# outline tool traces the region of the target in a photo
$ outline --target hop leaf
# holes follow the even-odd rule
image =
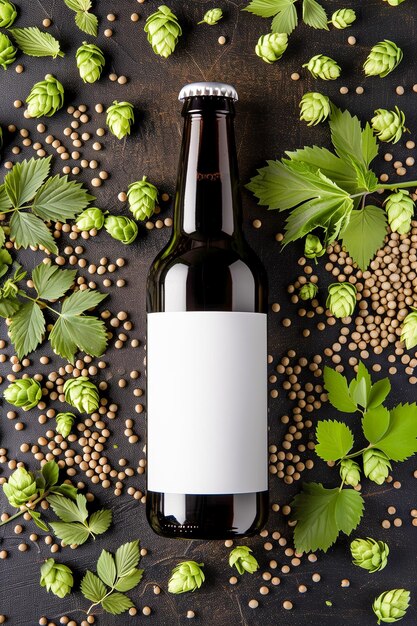
[[[333,283],[328,288],[328,297],[326,303],[327,307],[336,318],[344,318],[352,315],[356,305],[356,289],[354,285],[345,281],[344,283]]]
[[[335,80],[340,77],[341,69],[339,65],[338,65],[336,61],[329,57],[321,54],[319,54],[312,57],[309,62],[303,65],[311,74],[315,79],[320,78],[323,80]]]
[[[372,449],[368,449],[363,454],[363,463],[365,476],[374,482],[379,485],[383,484],[388,475],[391,468],[391,464],[386,454],[380,450]]]
[[[222,19],[223,15],[222,9],[218,8],[214,8],[209,10],[205,13],[203,19],[197,24],[201,24],[205,23],[211,26],[211,25],[215,25]]]
[[[96,82],[100,78],[105,62],[105,58],[102,51],[97,45],[85,42],[78,48],[76,54],[76,60],[80,75],[83,81],[91,84]]]
[[[70,593],[74,583],[72,572],[68,566],[57,563],[53,558],[49,558],[41,567],[40,585],[46,588],[47,592],[52,591],[52,593],[60,598],[63,598]]]
[[[5,70],[7,69],[8,65],[12,64],[15,60],[17,51],[16,50],[8,36],[0,32],[0,66]]]
[[[80,230],[84,231],[88,231],[94,229],[99,230],[103,227],[105,218],[104,214],[99,208],[91,207],[86,209],[78,216],[76,220],[76,224]]]
[[[317,259],[325,254],[325,250],[320,240],[317,236],[308,234],[305,241],[304,254],[305,257],[311,259]]]
[[[371,125],[380,141],[387,142],[396,143],[401,139],[403,132],[407,130],[405,126],[405,114],[396,105],[395,110],[378,109],[375,111],[375,115],[371,120]]]
[[[332,25],[339,29],[344,29],[351,26],[351,24],[355,22],[356,18],[356,14],[354,10],[349,8],[341,8],[343,9],[336,10],[331,17]]]
[[[373,610],[378,619],[378,625],[382,622],[391,623],[401,620],[404,617],[409,606],[410,596],[410,592],[404,589],[392,589],[394,590],[385,591],[376,598],[373,604]]]
[[[177,18],[166,5],[161,5],[156,12],[152,14],[147,18],[144,29],[147,34],[148,41],[151,45],[154,52],[164,58],[168,58],[174,51],[182,32],[181,26],[179,24]]]
[[[202,570],[203,564],[192,561],[185,561],[178,564],[173,570],[168,585],[168,591],[174,594],[178,594],[191,591],[192,592],[201,587],[205,579],[204,574]]]
[[[403,51],[393,42],[389,40],[385,40],[374,45],[364,64],[364,71],[366,76],[374,76],[385,77],[395,69],[403,59]]]
[[[385,207],[388,217],[388,221],[392,231],[401,234],[406,234],[411,228],[411,222],[414,212],[415,205],[408,191],[400,189],[397,193],[390,194],[385,202]]]
[[[255,49],[256,54],[264,61],[270,64],[275,62],[281,58],[286,50],[288,45],[288,35],[285,33],[269,33],[260,37],[256,46]]]
[[[353,487],[355,487],[359,484],[360,480],[360,468],[358,464],[352,459],[343,459],[340,464],[340,475],[344,483]]]
[[[80,376],[76,378],[69,379],[65,382],[64,387],[65,401],[82,413],[86,413],[90,414],[97,410],[99,403],[99,394],[96,385],[84,376]]]
[[[127,194],[129,205],[129,209],[137,220],[142,220],[149,219],[154,212],[158,194],[158,190],[154,185],[147,181],[147,177],[145,176],[140,181],[129,184]]]
[[[235,566],[237,570],[241,575],[247,572],[252,574],[259,569],[259,565],[255,557],[251,554],[252,550],[246,546],[239,546],[232,550],[229,556],[229,563],[230,567]]]
[[[11,404],[17,407],[21,407],[26,411],[36,406],[42,398],[42,390],[40,384],[35,380],[31,378],[24,378],[11,383],[4,392],[4,398]]]
[[[16,6],[11,2],[7,0],[0,0],[0,27],[6,28],[10,28],[14,22],[17,16]]]
[[[3,484],[3,490],[9,502],[12,506],[17,508],[25,504],[35,496],[38,494],[38,488],[36,483],[36,479],[33,473],[29,472],[24,467],[20,467],[12,473],[8,480],[8,482]]]
[[[37,83],[33,86],[26,100],[30,117],[37,118],[44,116],[50,117],[56,113],[64,104],[64,89],[61,83],[52,75],[50,74],[45,76],[45,80]]]
[[[104,225],[106,230],[113,238],[118,240],[125,244],[130,244],[136,239],[138,232],[138,228],[136,223],[127,217],[110,215],[105,219],[105,223]]]
[[[357,539],[351,542],[350,546],[353,562],[353,564],[367,570],[372,573],[382,570],[387,564],[389,549],[388,545],[382,541],[377,541],[371,538],[365,539]]]
[[[119,102],[116,100],[107,110],[106,124],[107,124],[111,133],[119,139],[121,139],[130,134],[132,125],[134,121],[133,105],[128,102]]]
[[[315,298],[316,295],[318,291],[318,287],[317,284],[310,282],[305,284],[300,288],[299,292],[299,296],[301,300],[306,301]]]
[[[56,415],[56,431],[60,434],[65,438],[70,434],[75,418],[74,414],[69,412],[63,412],[65,413],[60,413]]]
[[[305,94],[300,102],[300,119],[307,122],[308,126],[314,126],[326,120],[330,114],[331,109],[330,100],[327,96],[317,92],[309,92]]]

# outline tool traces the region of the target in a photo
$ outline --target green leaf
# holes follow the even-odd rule
[[[372,385],[369,396],[368,401],[368,408],[375,408],[382,404],[390,392],[391,390],[391,384],[388,378],[385,378],[378,381]]]
[[[112,588],[116,579],[116,566],[112,554],[103,549],[97,562],[97,573],[100,578],[104,583]]]
[[[365,437],[369,442],[373,444],[379,441],[387,431],[390,421],[390,412],[383,406],[381,405],[373,408],[369,408],[364,414],[362,422],[362,426]]]
[[[66,292],[74,283],[76,274],[76,270],[60,269],[58,266],[41,263],[32,271],[32,279],[39,297],[48,300],[55,300],[63,296]]]
[[[99,291],[87,289],[82,291],[76,291],[64,300],[62,308],[62,315],[79,315],[90,309],[95,307],[103,300],[107,297],[107,294],[100,293]]]
[[[138,563],[140,558],[139,547],[139,540],[134,540],[136,541],[129,542],[122,545],[118,548],[115,554],[115,560],[118,579],[130,573],[132,569],[136,567]]]
[[[292,520],[297,522],[294,531],[294,540],[297,552],[307,552],[319,549],[326,551],[336,540],[341,530],[348,535],[359,523],[363,513],[363,499],[359,493],[350,489],[325,489],[321,483],[309,483],[303,485],[303,491],[297,495],[291,503],[292,511]]]
[[[91,0],[64,0],[64,1],[67,6],[67,7],[76,12],[79,11],[88,11],[91,7],[92,5]]]
[[[403,461],[417,452],[417,407],[415,403],[411,404],[406,404],[400,404],[391,410],[389,427],[381,439],[376,442],[379,449],[385,453],[392,461]]]
[[[362,407],[367,408],[372,385],[372,382],[370,374],[362,361],[360,361],[358,365],[356,381],[357,381],[358,385],[364,380],[364,385],[362,382],[362,390],[358,393],[355,388],[354,394],[358,394],[360,397],[362,402],[357,401]]]
[[[89,194],[82,184],[74,181],[69,181],[67,176],[61,176],[57,175],[48,179],[45,183],[37,192],[33,204],[32,209],[35,214],[47,221],[59,221],[64,222],[68,220],[73,219],[83,210],[84,210],[95,197]]]
[[[94,534],[97,535],[101,534],[107,531],[112,521],[112,511],[107,509],[102,509],[92,514],[89,519],[88,523],[90,531]]]
[[[87,505],[87,501],[86,497],[82,494],[78,493],[76,497],[76,504],[78,508],[80,517],[79,521],[85,522],[87,520],[88,514]]]
[[[357,174],[354,167],[325,148],[321,148],[316,145],[311,147],[306,147],[292,151],[287,151],[286,153],[290,160],[302,162],[311,167],[319,169],[323,175],[330,179],[340,187],[350,194],[354,194],[358,192]]]
[[[82,579],[80,588],[82,593],[85,598],[95,603],[99,603],[106,594],[107,593],[107,589],[100,579],[94,574],[90,571],[87,571]]]
[[[114,588],[118,591],[125,592],[130,590],[137,586],[137,584],[141,581],[143,574],[144,570],[135,568],[130,572],[126,575],[118,580]]]
[[[273,18],[271,26],[271,31],[274,33],[284,33],[291,34],[296,27],[298,23],[298,17],[296,9],[294,5],[294,0],[284,0],[282,10]]]
[[[352,432],[347,425],[341,422],[328,420],[319,421],[316,430],[316,435],[318,442],[315,448],[317,455],[325,461],[335,461],[347,455],[353,446],[354,440]]]
[[[62,522],[50,522],[50,526],[52,527],[54,534],[68,545],[76,544],[81,545],[86,542],[90,534],[88,529],[80,523],[74,522],[70,523]],[[49,501],[50,496],[48,498]]]
[[[18,299],[11,297],[6,298],[0,297],[0,317],[7,318],[12,318],[15,313],[20,309],[21,303]]]
[[[32,158],[29,160],[24,160],[15,164],[10,172],[5,176],[4,183],[4,188],[13,207],[19,207],[32,200],[36,192],[48,175],[50,168],[51,157],[38,159]]]
[[[338,410],[347,413],[353,413],[357,411],[357,407],[350,395],[346,379],[343,375],[329,367],[325,365],[324,372],[324,382],[330,403]]]
[[[4,228],[3,229],[0,225],[0,248],[2,248],[5,242],[5,237],[6,239]]]
[[[34,350],[42,341],[45,331],[45,319],[41,309],[35,302],[29,301],[22,305],[12,319],[9,330],[12,343],[19,359],[21,359]]]
[[[329,30],[327,23],[328,21],[326,12],[322,6],[315,0],[303,0],[303,21],[308,25],[316,29],[320,29]]]
[[[330,125],[332,141],[338,156],[347,161],[356,164],[366,174],[370,163],[378,153],[378,148],[376,139],[368,123],[363,131],[358,117],[354,116],[347,110],[343,111],[333,106],[330,121]]]
[[[50,530],[48,526],[41,518],[41,514],[37,511],[29,510],[28,512],[36,526],[40,528],[42,530],[48,532]]]
[[[105,611],[111,614],[116,615],[120,614],[126,611],[130,608],[134,606],[133,602],[125,595],[118,592],[114,592],[101,601],[102,606]]]
[[[79,522],[84,523],[88,516],[88,513],[86,507],[86,498],[81,494],[77,494],[76,502],[63,496],[57,495],[48,496],[47,499],[56,515],[64,522]]]
[[[362,131],[362,153],[363,161],[366,166],[369,166],[371,162],[375,159],[378,154],[379,150],[378,143],[375,135],[370,124],[367,122],[364,129]]]
[[[9,29],[17,45],[24,54],[36,57],[43,57],[50,56],[55,59],[58,56],[63,57],[64,53],[60,51],[60,42],[50,34],[42,31],[36,27],[28,27],[26,28],[15,28]]]
[[[249,5],[241,10],[246,11],[261,17],[267,18],[272,17],[284,9],[289,3],[294,4],[295,0],[252,0]]]
[[[10,254],[7,249],[1,248],[0,249],[0,278],[5,275],[8,271],[10,265],[12,264],[13,260]],[[2,228],[0,228],[0,240],[1,238],[1,232],[5,233],[4,232]]]
[[[82,31],[92,36],[97,37],[98,22],[98,18],[93,14],[85,11],[81,11],[76,13],[75,18],[75,22],[78,28]]]
[[[62,495],[73,500],[75,500],[77,495],[77,489],[72,485],[65,483],[62,484],[58,486],[54,486],[50,491],[50,493],[61,495]]]
[[[362,210],[352,210],[349,222],[342,233],[343,243],[352,259],[357,263],[360,269],[365,270],[375,255],[378,249],[382,248],[387,231],[387,225],[386,212],[377,206],[367,205]]]
[[[107,345],[107,332],[104,322],[93,316],[77,315],[70,315],[62,314],[54,325],[49,337],[52,348],[56,354],[68,360],[69,362],[74,363],[75,355],[78,350],[82,351],[92,356],[101,356],[105,350]]]
[[[41,219],[30,213],[25,213],[15,210],[10,221],[10,238],[14,240],[17,248],[21,247],[26,248],[33,246],[41,245],[50,252],[58,254],[58,249],[54,239],[51,233]]]
[[[52,486],[56,485],[58,481],[59,475],[59,466],[55,461],[51,460],[44,464],[41,469],[41,473],[45,481],[45,490],[47,490]]]
[[[5,185],[4,183],[0,185],[0,213],[1,213],[11,208],[12,208],[12,203],[6,191]],[[2,229],[3,230],[3,234],[4,234],[4,230]]]
[[[367,404],[367,392],[366,383],[364,379],[358,381],[353,394],[353,400],[359,405],[366,408]]]

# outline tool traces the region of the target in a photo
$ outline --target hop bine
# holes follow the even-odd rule
[[[122,216],[116,216],[110,215],[105,219],[105,223],[104,225],[107,232],[115,239],[126,245],[132,243],[136,239],[138,232],[138,226],[134,221],[129,218]]]
[[[319,54],[312,57],[309,62],[303,65],[302,67],[306,67],[313,77],[314,78],[320,78],[323,80],[335,80],[339,77],[341,73],[341,69],[337,62],[331,58],[321,54]]]
[[[317,262],[317,259],[325,254],[325,249],[322,244],[320,240],[317,236],[309,234],[305,240],[304,255],[306,258],[313,259]]]
[[[111,133],[119,139],[121,139],[130,134],[131,130],[131,126],[134,122],[134,116],[133,105],[128,102],[118,102],[116,99],[106,112],[106,123]]]
[[[29,95],[26,100],[30,117],[37,118],[44,116],[50,117],[56,113],[64,104],[64,87],[53,75],[49,74],[45,76],[45,80],[36,83],[32,88]]]
[[[366,76],[378,76],[382,78],[386,76],[398,66],[403,57],[403,52],[395,43],[389,40],[385,40],[378,43],[373,47],[364,64],[364,71]]]
[[[264,61],[270,64],[275,62],[281,58],[286,50],[288,45],[288,35],[284,33],[269,33],[260,37],[256,46],[255,49],[256,54]]]
[[[137,220],[142,220],[149,219],[154,212],[158,194],[157,188],[151,183],[147,181],[147,177],[145,176],[140,181],[129,184],[127,194],[129,205],[129,209]]]
[[[300,102],[300,119],[307,122],[308,126],[314,126],[326,120],[330,114],[331,109],[330,100],[327,96],[317,92],[307,92],[302,98]]]
[[[414,214],[415,205],[408,191],[404,190],[398,190],[398,192],[389,195],[385,202],[385,209],[387,213],[388,220],[391,230],[400,234],[406,234],[411,229],[411,221]]]
[[[202,568],[204,564],[193,561],[186,561],[180,563],[173,569],[171,577],[168,584],[168,590],[170,593],[177,594],[188,592],[192,592],[201,587],[205,579],[205,577]]]
[[[356,289],[354,285],[350,283],[345,282],[343,283],[333,283],[328,288],[328,297],[326,303],[327,307],[336,318],[345,318],[352,315],[356,306]]]
[[[299,291],[299,296],[301,300],[305,301],[313,299],[316,295],[318,291],[318,287],[315,283],[309,282],[308,282],[301,287]]]
[[[255,557],[251,554],[252,550],[246,546],[239,546],[232,550],[229,556],[229,564],[232,568],[234,566],[241,575],[247,572],[251,574],[258,570],[259,565]]]
[[[18,508],[28,502],[38,494],[38,490],[35,477],[33,473],[29,472],[23,467],[20,467],[12,473],[8,480],[8,482],[3,484],[3,490],[11,506]]]
[[[74,583],[72,572],[68,566],[58,563],[52,558],[46,560],[44,564],[41,567],[40,585],[46,588],[47,592],[50,592],[62,599],[70,593]]]
[[[382,485],[388,476],[391,468],[391,464],[385,453],[379,450],[373,449],[368,449],[363,454],[363,464],[365,476],[377,484]]]
[[[17,51],[16,49],[7,35],[0,33],[0,66],[6,71],[7,67],[15,61]]]
[[[83,375],[76,378],[68,379],[65,383],[63,388],[65,397],[65,401],[82,413],[86,413],[90,414],[97,410],[99,405],[99,394],[96,385]]]
[[[76,53],[76,60],[80,75],[83,81],[91,84],[96,82],[100,78],[105,62],[105,58],[100,48],[97,45],[84,42],[78,49]]]
[[[15,5],[11,2],[7,0],[0,0],[0,27],[7,28],[11,27],[17,17],[17,13]]]
[[[40,384],[35,380],[31,378],[24,378],[11,383],[4,392],[4,397],[9,403],[26,411],[36,406],[40,402],[42,395],[42,390]]]
[[[154,53],[164,58],[168,58],[174,51],[182,32],[182,30],[177,18],[166,5],[161,5],[158,10],[147,18],[144,29],[147,34],[148,41],[151,45]]]
[[[214,8],[214,9],[209,10],[205,13],[203,19],[197,24],[201,24],[205,23],[211,26],[211,25],[215,25],[222,19],[223,15],[222,9],[218,8]]]
[[[352,459],[343,459],[340,464],[340,475],[344,483],[353,487],[355,487],[359,484],[360,480],[360,466]]]
[[[405,344],[407,349],[411,349],[417,345],[417,308],[411,307],[412,311],[406,316],[403,322],[401,335],[401,339]]]
[[[355,565],[367,570],[371,573],[374,573],[383,569],[387,565],[389,552],[389,547],[384,541],[377,541],[371,538],[366,539],[357,539],[351,542],[350,548],[354,566]]]
[[[349,8],[341,8],[343,9],[336,10],[331,17],[331,21],[334,27],[338,29],[344,29],[351,26],[351,24],[355,22],[356,18],[356,14],[354,10]]]
[[[409,606],[410,596],[410,592],[404,589],[392,589],[394,590],[385,591],[376,598],[373,604],[373,610],[378,619],[378,625],[382,622],[387,623],[392,623],[398,621],[404,617]]]
[[[380,141],[386,142],[397,143],[401,138],[403,134],[407,130],[405,126],[405,114],[396,105],[395,110],[378,109],[375,111],[375,115],[371,120],[371,125]]]
[[[75,414],[68,412],[63,412],[65,413],[60,413],[56,415],[56,431],[60,434],[65,438],[70,434],[73,424],[75,420]]]
[[[93,229],[99,230],[103,227],[105,218],[104,214],[99,208],[91,207],[86,209],[78,216],[76,220],[76,224],[79,229],[83,231],[89,231]]]

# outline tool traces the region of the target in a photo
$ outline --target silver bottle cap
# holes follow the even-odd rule
[[[195,82],[184,86],[180,91],[178,99],[182,101],[189,97],[196,96],[221,96],[230,98],[237,102],[238,96],[236,89],[232,85],[215,82]]]

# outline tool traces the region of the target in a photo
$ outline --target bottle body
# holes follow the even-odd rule
[[[266,521],[268,505],[267,474],[266,375],[266,312],[267,302],[265,273],[260,263],[243,239],[240,220],[240,203],[232,121],[232,105],[225,98],[189,98],[185,106],[185,125],[174,213],[174,230],[171,240],[156,258],[149,272],[147,291],[148,327],[148,470],[147,515],[150,525],[158,534],[169,537],[196,538],[223,538],[257,533]]]

